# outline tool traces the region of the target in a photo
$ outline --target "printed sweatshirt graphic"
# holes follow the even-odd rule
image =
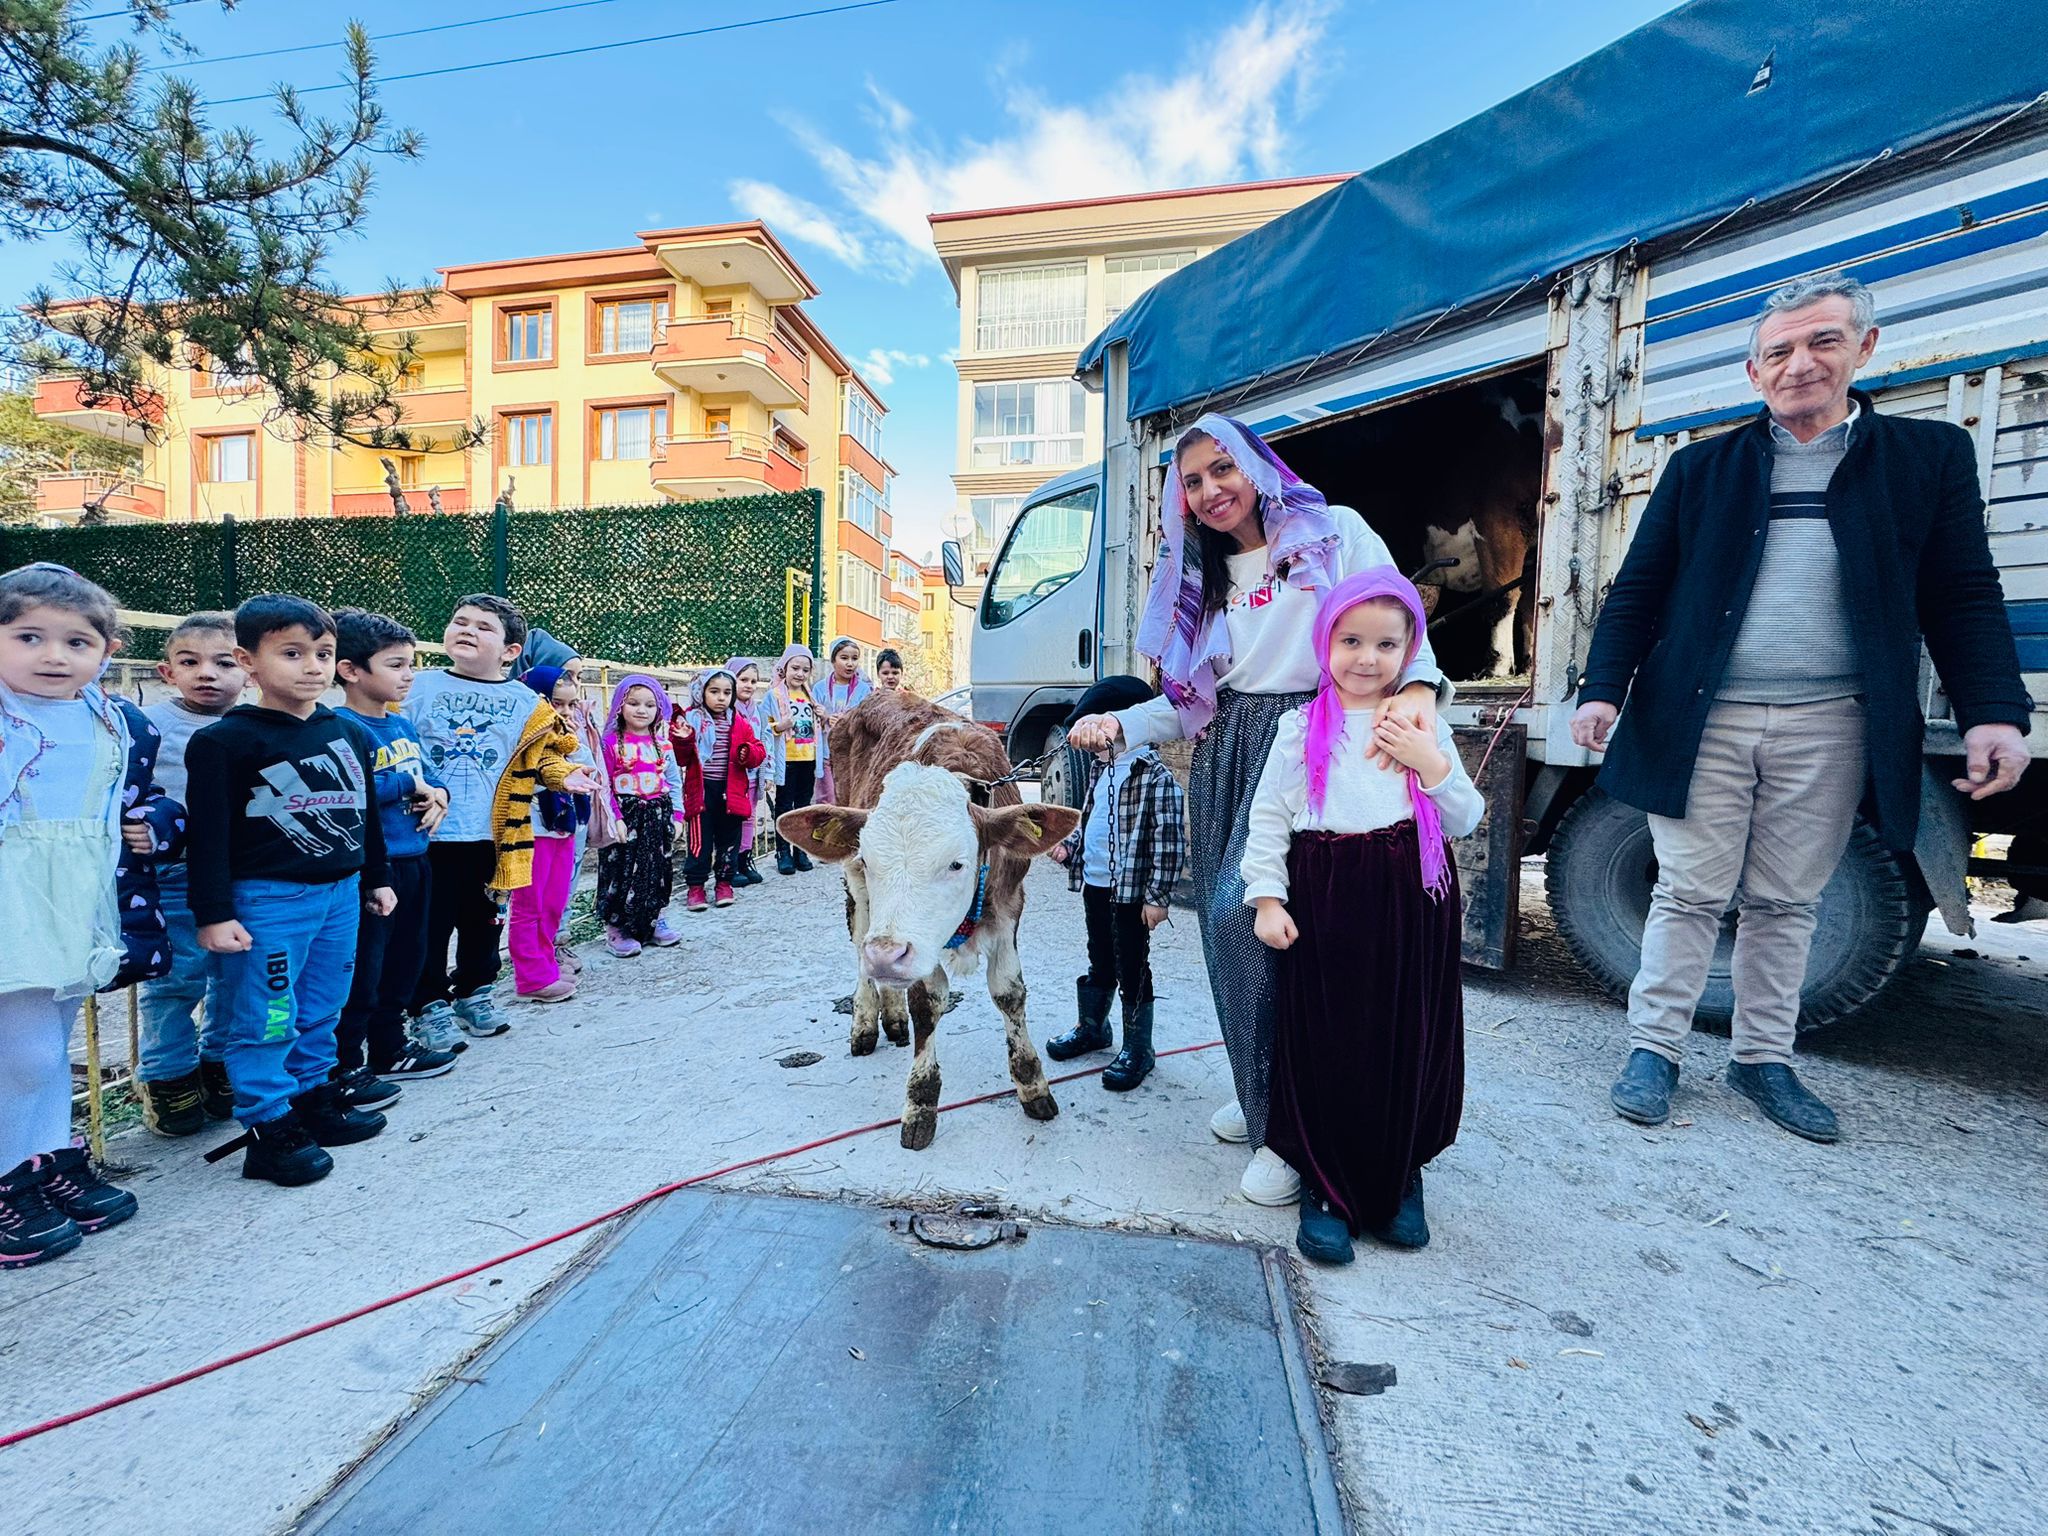
[[[234,919],[233,881],[258,879],[322,885],[360,873],[366,889],[386,883],[386,855],[380,820],[374,810],[370,786],[375,748],[359,726],[320,706],[307,718],[244,704],[194,735],[186,751],[190,786],[190,901],[196,921],[203,926]]]

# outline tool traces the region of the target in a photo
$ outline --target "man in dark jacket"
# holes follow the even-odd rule
[[[1977,799],[2012,788],[2027,764],[2028,700],[1986,535],[1973,444],[1958,426],[1879,415],[1851,382],[1878,340],[1870,290],[1841,274],[1798,280],[1771,295],[1751,332],[1748,375],[1768,406],[1750,425],[1674,454],[1649,503],[1599,617],[1571,731],[1581,746],[1609,752],[1599,781],[1612,794],[1647,811],[1660,869],[1629,1003],[1632,1055],[1610,1095],[1618,1113],[1643,1125],[1663,1122],[1726,907],[1740,890],[1730,1084],[1781,1126],[1816,1142],[1837,1139],[1836,1118],[1791,1069],[1800,998],[1820,895],[1844,851],[1860,807],[1895,854],[1910,856],[1918,822],[1922,724],[1916,689],[1922,635],[1964,732],[1969,774],[1955,786]]]

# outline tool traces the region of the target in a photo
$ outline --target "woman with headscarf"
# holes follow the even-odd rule
[[[1384,543],[1351,508],[1330,505],[1253,432],[1235,419],[1208,413],[1179,437],[1165,491],[1162,542],[1137,646],[1161,671],[1161,698],[1077,722],[1068,735],[1077,751],[1195,738],[1189,800],[1189,838],[1196,913],[1213,997],[1238,1096],[1210,1120],[1214,1135],[1255,1148],[1240,1186],[1245,1198],[1267,1205],[1289,1205],[1301,1194],[1297,1172],[1266,1146],[1275,979],[1273,953],[1257,939],[1240,872],[1250,803],[1281,718],[1312,699],[1320,673],[1311,635],[1319,603],[1346,576],[1393,563]],[[1449,693],[1425,635],[1395,694],[1382,707],[1433,733],[1439,693]]]
[[[807,645],[792,642],[774,665],[768,702],[768,772],[774,786],[773,809],[775,816],[811,804],[818,774],[826,758],[825,734],[810,688],[816,659]],[[805,851],[789,843],[777,833],[777,870],[785,876],[813,868]]]

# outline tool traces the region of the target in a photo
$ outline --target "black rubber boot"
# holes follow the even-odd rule
[[[1832,1110],[1807,1089],[1790,1066],[1782,1063],[1730,1063],[1726,1073],[1729,1086],[1751,1100],[1770,1120],[1794,1134],[1819,1143],[1834,1143],[1839,1137],[1838,1121]]]
[[[1126,1003],[1124,1010],[1122,1050],[1103,1073],[1101,1079],[1104,1089],[1115,1092],[1126,1092],[1139,1086],[1149,1074],[1156,1062],[1152,1041],[1155,1002],[1149,998],[1135,1008]]]
[[[1419,1249],[1428,1245],[1430,1234],[1425,1213],[1421,1171],[1417,1170],[1411,1174],[1401,1203],[1393,1219],[1383,1226],[1373,1229],[1371,1235],[1377,1240],[1387,1245],[1407,1249]]]
[[[1671,1095],[1679,1075],[1679,1067],[1655,1051],[1639,1048],[1632,1051],[1622,1073],[1610,1089],[1610,1100],[1617,1113],[1635,1123],[1648,1126],[1662,1125],[1669,1117]]]
[[[785,842],[778,840],[777,849],[777,867],[779,875],[790,876],[796,874],[796,869],[791,846]]]
[[[1074,1028],[1047,1041],[1044,1053],[1055,1061],[1065,1061],[1086,1053],[1108,1049],[1115,1041],[1108,1019],[1109,1010],[1114,997],[1114,989],[1092,986],[1085,975],[1076,981],[1078,1022]]]
[[[815,866],[805,850],[801,847],[792,847],[792,858],[795,868],[799,872],[810,872]]]

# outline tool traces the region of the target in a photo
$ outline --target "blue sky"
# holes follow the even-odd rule
[[[922,222],[933,211],[1366,168],[1520,90],[1671,7],[1663,0],[1300,0],[1287,6],[1122,0],[896,0],[871,8],[562,59],[389,84],[382,96],[391,120],[422,132],[428,152],[417,165],[381,164],[369,222],[334,252],[332,275],[351,290],[427,275],[439,265],[629,243],[634,230],[756,216],[768,219],[823,290],[813,312],[891,405],[884,446],[900,473],[893,500],[898,544],[916,556],[933,549],[951,509],[956,304]],[[714,9],[656,0],[589,0],[548,14],[378,43],[379,71],[392,75],[814,9],[835,0],[737,0]],[[226,15],[204,0],[177,8],[187,38],[207,56],[329,41],[353,18],[377,35],[541,7],[551,0],[370,0],[339,6],[248,0]],[[213,99],[337,79],[338,49],[184,68]],[[52,276],[64,249],[48,242],[0,249],[0,288],[18,297]],[[263,127],[263,107],[225,106],[218,118]]]

